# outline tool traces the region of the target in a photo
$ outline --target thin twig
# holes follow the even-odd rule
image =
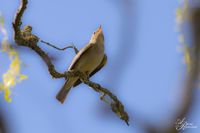
[[[100,86],[100,85],[89,80],[85,74],[78,71],[67,71],[63,73],[61,73],[55,70],[55,68],[50,58],[37,44],[38,43],[40,39],[36,35],[32,34],[32,27],[30,26],[25,26],[24,29],[21,30],[21,26],[22,22],[21,19],[25,10],[27,6],[28,2],[27,0],[21,0],[21,4],[16,14],[16,16],[13,23],[14,35],[14,39],[16,43],[20,46],[28,47],[29,48],[36,52],[43,60],[46,64],[48,68],[50,74],[55,78],[60,78],[75,77],[75,76],[79,77],[82,82],[91,87],[96,91],[104,94],[108,96],[112,99],[111,107],[113,112],[115,113],[123,120],[128,124],[129,118],[127,113],[125,112],[123,104],[119,101],[117,97],[114,95],[108,90]]]
[[[79,51],[77,49],[73,44],[65,47],[64,48],[60,48],[48,42],[41,40],[39,41],[45,44],[58,50],[63,51],[69,48],[72,48],[76,50],[74,51]]]

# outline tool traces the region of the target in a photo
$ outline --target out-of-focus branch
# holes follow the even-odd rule
[[[61,78],[74,77],[76,76],[80,78],[82,82],[94,89],[94,90],[103,94],[104,96],[101,98],[103,101],[107,101],[103,98],[107,95],[112,99],[112,102],[110,104],[111,107],[113,112],[115,113],[123,120],[128,124],[129,118],[127,113],[125,112],[123,104],[119,101],[117,97],[114,95],[108,90],[102,87],[98,84],[91,81],[89,79],[85,74],[78,71],[67,71],[63,73],[61,73],[55,70],[55,68],[50,58],[37,44],[38,43],[40,39],[36,35],[32,34],[32,27],[30,26],[25,26],[24,29],[21,30],[21,26],[22,22],[21,19],[25,10],[26,10],[28,2],[28,0],[21,0],[21,4],[16,14],[16,16],[13,23],[14,35],[14,39],[16,43],[20,46],[28,47],[34,51],[41,57],[48,67],[49,72],[53,78]]]
[[[200,25],[200,8],[198,8],[191,10],[192,25],[193,35],[193,39],[194,41],[192,47],[190,57],[191,55],[191,65],[190,63],[191,69],[186,78],[185,86],[184,91],[184,95],[183,99],[184,101],[182,106],[181,106],[179,111],[174,119],[174,123],[175,122],[179,119],[182,119],[189,115],[191,109],[193,105],[195,95],[194,91],[197,87],[198,78],[200,73],[199,69],[200,63]],[[174,124],[173,126],[166,130],[170,133],[176,133],[181,132],[181,130],[177,130]]]
[[[192,107],[194,100],[195,95],[195,91],[193,91],[197,88],[197,84],[200,72],[199,70],[200,62],[200,25],[200,8],[195,8],[197,9],[192,9],[191,12],[192,27],[193,33],[193,41],[194,41],[192,46],[191,53],[191,62],[190,67],[191,65],[191,70],[188,74],[186,84],[184,90],[185,90],[184,95],[184,103],[181,108],[177,116],[174,120],[175,121],[178,119],[182,119],[187,116],[188,116]],[[179,132],[171,127],[171,129],[170,130],[174,132],[174,133]]]
[[[178,119],[182,119],[188,116],[193,105],[195,97],[195,89],[197,88],[197,84],[200,72],[199,70],[200,64],[200,8],[196,8],[191,10],[191,18],[193,34],[193,44],[190,53],[191,59],[191,63],[189,64],[191,68],[189,72],[188,72],[186,76],[186,81],[183,90],[184,91],[183,93],[184,95],[182,99],[183,99],[183,103],[180,107],[178,113],[177,113],[172,121],[173,122],[171,126],[169,128],[165,129],[161,129],[153,127],[151,127],[147,128],[149,133],[158,133],[162,132],[167,133],[178,133],[183,131],[176,128],[180,128],[175,126],[184,126],[182,125],[175,125],[175,123]],[[180,122],[179,124],[181,124]]]
[[[0,133],[7,133],[7,128],[5,124],[5,121],[2,116],[2,114],[1,112],[0,119]]]

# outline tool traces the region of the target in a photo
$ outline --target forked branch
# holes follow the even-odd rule
[[[21,27],[22,23],[22,18],[23,14],[27,7],[28,1],[29,0],[21,0],[21,4],[18,10],[17,10],[15,18],[13,23],[14,35],[14,39],[17,44],[17,45],[27,47],[31,49],[37,53],[43,60],[46,64],[49,72],[53,78],[60,78],[75,77],[75,76],[79,77],[80,80],[87,85],[92,88],[96,91],[103,94],[105,96],[107,96],[111,98],[113,100],[109,103],[111,107],[113,112],[115,113],[123,120],[128,124],[129,118],[127,113],[125,112],[123,104],[119,101],[117,97],[108,90],[104,88],[100,85],[89,80],[89,79],[85,74],[78,71],[67,71],[63,73],[58,72],[55,68],[50,58],[45,51],[44,51],[36,44],[41,40],[36,35],[32,34],[32,27],[30,26],[26,26],[22,29]],[[105,101],[104,97],[100,99],[104,101]]]

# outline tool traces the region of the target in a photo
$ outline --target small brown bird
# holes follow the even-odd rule
[[[107,61],[107,57],[104,52],[104,37],[103,32],[101,26],[93,33],[93,34],[88,44],[79,51],[74,58],[68,70],[78,70],[85,73],[90,77],[100,70],[106,63]],[[72,77],[67,79],[64,85],[57,95],[56,98],[62,103],[64,103],[65,100],[67,95],[71,88],[76,86],[80,84],[82,82],[77,78],[79,77]]]

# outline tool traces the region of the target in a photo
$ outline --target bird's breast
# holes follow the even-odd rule
[[[84,72],[88,72],[90,73],[96,69],[100,64],[104,56],[104,47],[102,46],[100,46],[96,44],[93,44],[95,45],[91,47],[80,56],[79,61],[78,59],[75,65],[74,65],[72,69],[77,70]]]

